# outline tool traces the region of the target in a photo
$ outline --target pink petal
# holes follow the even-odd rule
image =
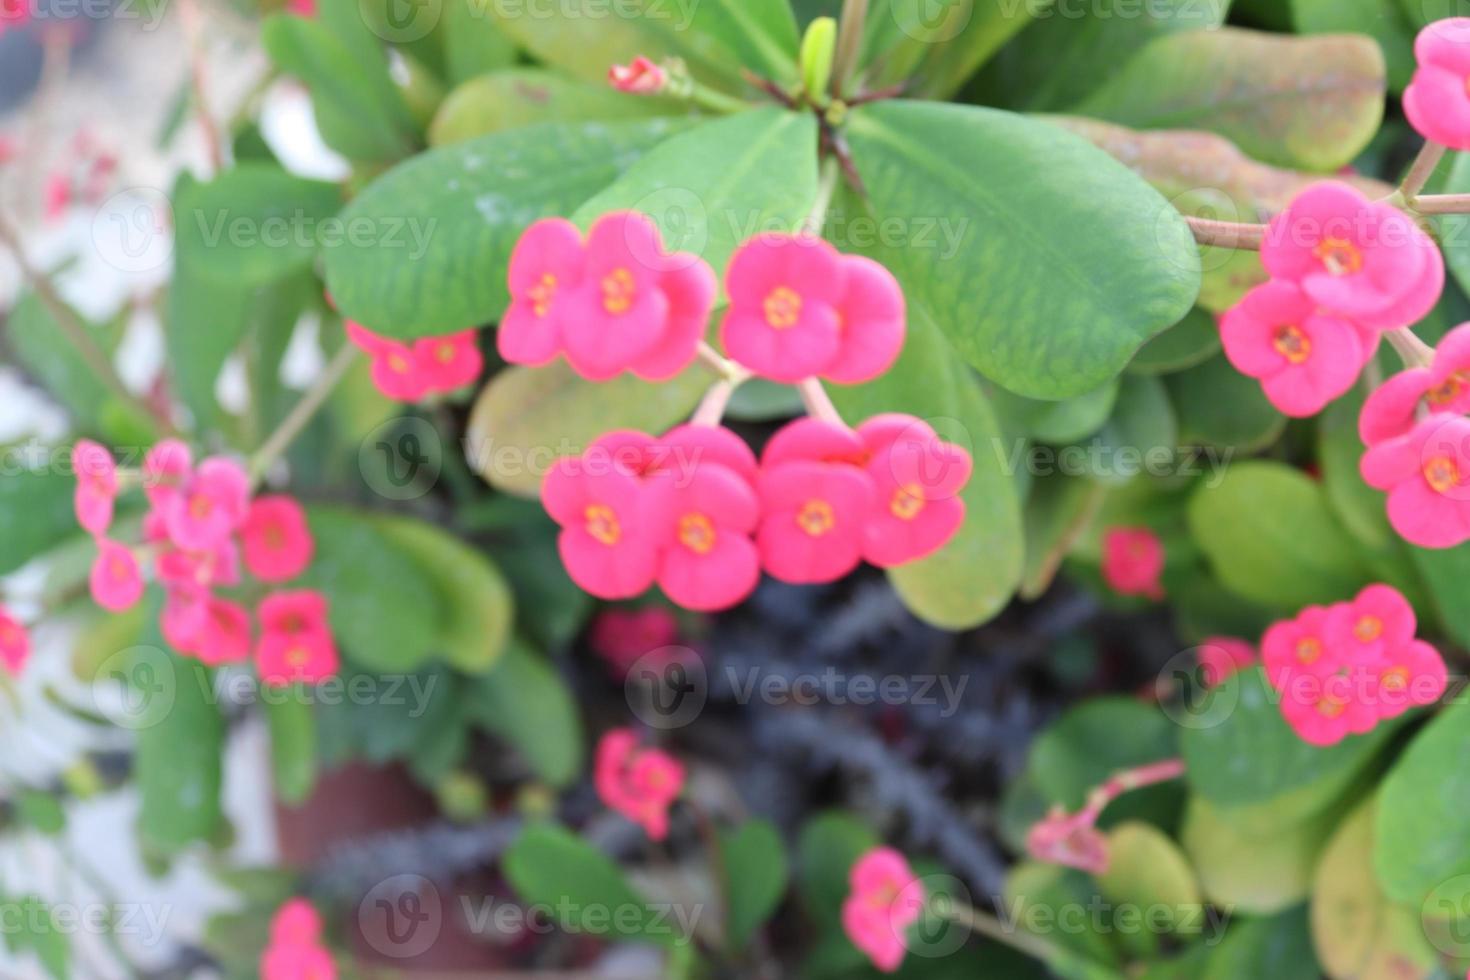
[[[1387,440],[1407,435],[1416,424],[1416,413],[1422,399],[1431,386],[1431,372],[1427,369],[1418,368],[1403,371],[1392,377],[1370,393],[1362,408],[1359,421],[1359,432],[1361,440],[1370,447]]]
[[[747,535],[721,530],[717,535],[714,548],[702,556],[684,547],[671,547],[664,556],[658,578],[659,586],[673,602],[685,608],[698,611],[718,611],[737,605],[753,592],[759,580],[759,557],[755,546]]]
[[[1470,95],[1465,91],[1465,74],[1456,74],[1434,65],[1423,64],[1415,73],[1403,96],[1403,109],[1412,127],[1425,138],[1458,150],[1470,149]]]
[[[1416,38],[1414,46],[1415,57],[1421,66],[1435,66],[1462,78],[1470,77],[1470,18],[1454,17],[1437,20],[1426,26]]]
[[[857,384],[873,379],[888,370],[897,358],[903,346],[906,330],[904,297],[898,282],[884,266],[863,256],[844,256],[843,261],[847,289],[838,307],[841,335],[838,352],[822,374],[831,381],[842,384]]]

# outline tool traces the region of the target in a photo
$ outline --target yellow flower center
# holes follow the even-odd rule
[[[706,515],[699,513],[689,513],[680,518],[678,535],[680,542],[691,550],[702,555],[707,554],[714,548],[716,536],[714,525]]]
[[[1338,695],[1324,694],[1317,704],[1317,710],[1325,718],[1336,718],[1344,712],[1348,704],[1346,699]]]
[[[604,545],[612,546],[621,539],[622,531],[616,514],[609,506],[597,504],[588,506],[584,512],[587,533]]]
[[[1383,632],[1383,621],[1375,616],[1365,616],[1360,618],[1354,628],[1354,634],[1361,642],[1371,642],[1379,638]]]
[[[1380,679],[1380,688],[1390,693],[1401,693],[1407,689],[1409,681],[1409,674],[1407,668],[1403,666],[1395,666],[1383,674]]]
[[[544,317],[548,314],[558,283],[557,279],[552,273],[543,273],[539,280],[529,289],[528,294],[531,301],[533,314],[539,318]]]
[[[820,537],[830,532],[835,526],[835,514],[830,504],[824,500],[814,499],[806,502],[798,514],[796,520],[798,526],[803,532],[812,537]]]
[[[310,655],[308,650],[302,646],[292,646],[285,655],[285,660],[290,667],[297,669],[303,668],[310,661]]]
[[[119,555],[114,557],[110,560],[109,567],[109,573],[114,580],[121,581],[126,581],[132,576],[132,569],[130,564],[123,556]]]
[[[408,372],[410,367],[409,363],[402,355],[395,353],[388,354],[387,362],[390,369],[397,374],[404,374]]]
[[[1291,364],[1301,364],[1310,357],[1312,349],[1311,339],[1296,325],[1285,325],[1277,328],[1273,336],[1273,348]]]
[[[628,269],[620,267],[603,278],[601,284],[604,308],[609,314],[620,315],[626,313],[632,307],[636,293],[636,282],[632,274]]]
[[[445,342],[437,345],[435,351],[436,359],[442,364],[448,364],[454,360],[456,350],[455,345]]]
[[[1426,480],[1434,491],[1443,494],[1460,484],[1461,475],[1455,461],[1447,456],[1436,456],[1425,463],[1422,471]]]
[[[1467,372],[1457,372],[1440,385],[1427,392],[1426,399],[1432,407],[1441,408],[1456,400],[1463,393],[1466,383],[1470,376]]]
[[[1363,255],[1359,248],[1348,240],[1338,237],[1329,237],[1322,240],[1314,249],[1315,256],[1323,263],[1329,274],[1338,277],[1358,273],[1363,268]]]
[[[190,497],[189,508],[190,517],[197,520],[205,519],[213,510],[213,501],[206,494],[196,494]]]
[[[923,510],[926,502],[919,485],[911,483],[899,487],[894,493],[890,503],[890,511],[896,517],[905,521],[910,521],[917,517]]]
[[[764,300],[764,312],[767,323],[774,329],[783,330],[796,325],[800,318],[802,307],[802,300],[800,295],[788,287],[783,286],[775,289]]]
[[[1322,652],[1322,646],[1320,640],[1315,637],[1306,637],[1297,642],[1295,653],[1299,662],[1305,665],[1315,662],[1320,656]]]

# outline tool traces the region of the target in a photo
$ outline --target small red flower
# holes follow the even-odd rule
[[[265,582],[274,583],[285,582],[301,574],[311,562],[314,551],[314,540],[308,527],[304,510],[299,503],[287,495],[261,496],[252,501],[248,515],[240,530],[245,563],[252,575]]]
[[[258,611],[261,627],[261,636],[256,653],[257,668],[263,681],[271,686],[284,686],[297,681],[316,683],[335,674],[339,666],[339,656],[327,619],[327,602],[324,596],[311,590],[274,593],[261,602]]]
[[[850,940],[882,972],[895,972],[901,964],[907,950],[906,930],[919,919],[923,910],[924,888],[902,854],[892,848],[878,847],[863,854],[849,872],[849,893],[843,904],[841,916],[844,930]]]
[[[599,796],[606,805],[644,827],[650,838],[658,842],[668,835],[668,808],[682,791],[685,775],[683,766],[671,756],[657,749],[640,747],[635,732],[625,728],[608,731],[598,744],[594,767],[594,784]]]
[[[5,609],[0,606],[0,663],[9,674],[18,675],[23,669],[29,658],[31,650],[31,641],[28,633],[18,620]]]
[[[1123,596],[1142,596],[1157,600],[1164,596],[1161,578],[1165,565],[1165,554],[1161,539],[1148,527],[1113,527],[1106,530],[1103,541],[1102,573],[1108,585]]]

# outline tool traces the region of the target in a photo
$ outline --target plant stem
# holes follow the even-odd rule
[[[1410,206],[1416,211],[1422,214],[1451,214],[1470,213],[1470,194],[1446,194],[1444,195],[1430,195],[1415,198]]]
[[[117,372],[110,358],[97,346],[88,329],[76,316],[59,294],[51,280],[32,265],[26,256],[16,232],[4,219],[0,217],[0,244],[4,244],[12,254],[24,280],[29,284],[59,329],[101,384],[141,417],[155,419],[164,435],[175,435],[176,431],[168,419],[151,408],[128,389]]]
[[[224,170],[223,147],[218,129],[210,113],[207,92],[206,60],[203,48],[202,23],[202,13],[196,0],[182,0],[180,12],[189,59],[192,94],[195,110],[205,141],[212,174],[217,175]]]
[[[716,382],[708,391],[690,420],[692,424],[712,426],[718,426],[722,421],[725,411],[737,385],[727,379]]]
[[[845,0],[840,16],[830,89],[833,96],[840,100],[856,70],[864,36],[869,0]]]
[[[1434,349],[1422,341],[1409,328],[1385,331],[1384,335],[1407,368],[1428,367],[1433,363],[1435,353]]]
[[[1045,961],[1053,961],[1061,951],[1054,944],[1038,936],[1025,932],[1015,925],[1007,925],[994,916],[980,911],[967,904],[952,900],[943,908],[934,908],[935,913],[980,934],[1029,956]]]
[[[813,417],[846,428],[846,424],[827,394],[819,379],[812,377],[799,382],[797,386],[808,413]]]
[[[741,112],[751,108],[751,104],[741,99],[711,89],[695,81],[687,94],[690,101],[697,106],[717,113],[730,114]]]
[[[824,160],[820,173],[818,191],[812,209],[800,227],[800,232],[809,235],[820,236],[825,220],[826,214],[834,195],[841,172],[839,159],[834,155]]]
[[[258,487],[265,474],[312,418],[337,384],[357,360],[358,350],[351,342],[345,342],[325,368],[321,375],[296,404],[278,427],[251,458],[248,467],[252,488]]]
[[[1259,250],[1264,239],[1267,226],[1260,224],[1219,221],[1185,215],[1185,219],[1200,244],[1247,250]]]
[[[1399,193],[1407,204],[1417,208],[1416,199],[1433,174],[1446,152],[1446,146],[1427,140],[1410,168],[1399,188]]]

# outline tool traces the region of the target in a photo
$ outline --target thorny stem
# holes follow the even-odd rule
[[[823,163],[819,178],[818,192],[812,208],[800,228],[801,233],[816,236],[820,234],[841,173],[841,165],[836,156],[829,156]]]
[[[1384,335],[1404,363],[1406,368],[1427,367],[1431,365],[1434,359],[1435,350],[1421,340],[1409,328],[1385,331]]]
[[[1398,193],[1409,206],[1417,208],[1416,198],[1432,176],[1434,171],[1445,155],[1447,147],[1432,141],[1426,141],[1423,147],[1414,161],[1399,188]]]
[[[26,256],[17,233],[4,219],[0,217],[0,243],[9,249],[22,275],[50,314],[59,329],[101,384],[143,418],[154,418],[165,435],[176,434],[169,420],[153,410],[127,388],[107,355],[96,345],[87,328],[75,315],[59,294],[51,280],[32,265]]]
[[[1267,226],[1259,224],[1219,221],[1186,215],[1185,219],[1200,244],[1247,250],[1259,250],[1264,239]]]
[[[195,111],[205,140],[212,173],[217,174],[224,170],[223,148],[219,132],[214,120],[210,113],[207,88],[206,59],[203,47],[202,24],[202,14],[197,0],[182,0],[180,11],[189,57],[191,86]]]
[[[305,393],[278,427],[250,459],[248,470],[252,488],[258,487],[265,474],[312,418],[338,383],[356,361],[358,349],[348,341],[341,347],[324,369],[321,375]]]

